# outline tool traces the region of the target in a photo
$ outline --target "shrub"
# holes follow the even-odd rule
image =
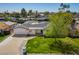
[[[52,44],[50,44],[50,48],[52,50],[52,48],[58,48],[60,52],[61,51],[61,53],[63,53],[63,54],[79,54],[79,47],[77,47],[77,46],[73,45],[74,42],[70,41],[70,39],[69,38],[66,38],[66,39],[69,39],[64,41],[64,39],[63,40],[57,40],[53,42]],[[71,42],[69,43],[69,41]],[[69,41],[68,41],[69,40]]]

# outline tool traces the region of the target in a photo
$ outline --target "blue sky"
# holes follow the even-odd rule
[[[23,8],[27,9],[25,10],[30,10],[30,9],[34,10],[43,11],[48,11],[52,12],[50,11],[54,12],[58,11],[58,9],[60,5],[60,3],[0,3],[0,11],[6,11],[4,10],[15,11],[19,11]],[[70,10],[74,12],[77,11],[75,12],[79,12],[79,4],[77,3],[70,3]]]

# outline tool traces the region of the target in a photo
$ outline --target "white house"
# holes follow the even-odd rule
[[[22,35],[43,35],[44,34],[43,31],[47,26],[48,22],[44,21],[43,22],[31,21],[26,21],[25,23],[21,24],[17,24],[15,28],[14,27],[14,31],[15,35],[19,35],[17,36]]]

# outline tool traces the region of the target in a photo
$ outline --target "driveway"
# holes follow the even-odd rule
[[[0,43],[0,55],[21,55],[22,53],[22,49],[24,46],[26,42],[27,44],[27,41],[35,37],[31,36],[33,37],[15,37],[9,36],[7,39]]]

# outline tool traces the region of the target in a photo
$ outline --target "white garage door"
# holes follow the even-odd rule
[[[27,35],[29,31],[23,28],[16,28],[15,30],[14,28],[14,33],[17,34],[26,34]]]

